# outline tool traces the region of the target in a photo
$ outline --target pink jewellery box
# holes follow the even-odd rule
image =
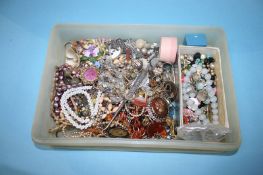
[[[188,152],[207,153],[220,153],[236,151],[240,145],[240,130],[233,83],[230,63],[225,34],[221,28],[211,27],[183,26],[169,25],[77,25],[65,24],[63,25],[56,25],[52,30],[49,42],[44,72],[42,78],[32,131],[32,139],[37,146],[52,147],[58,147],[78,149],[82,148],[89,149],[104,149],[125,150],[148,151]],[[50,116],[50,93],[52,89],[52,80],[56,65],[60,65],[64,63],[64,57],[65,51],[64,44],[71,40],[78,40],[84,38],[94,38],[103,36],[113,38],[143,38],[151,42],[155,42],[159,43],[161,37],[176,37],[178,46],[178,54],[182,54],[187,51],[189,51],[187,46],[179,46],[183,44],[184,36],[188,33],[202,33],[207,36],[208,48],[204,48],[194,47],[191,52],[206,49],[216,55],[216,59],[220,62],[216,70],[219,74],[220,81],[219,85],[223,95],[219,98],[220,107],[219,112],[223,116],[219,121],[230,129],[231,133],[221,142],[208,142],[200,141],[178,140],[150,139],[105,138],[72,138],[56,137],[47,131],[56,125]],[[179,65],[179,73],[180,71],[180,61],[175,63]],[[180,117],[182,118],[182,113]]]

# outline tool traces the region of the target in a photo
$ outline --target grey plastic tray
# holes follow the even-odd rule
[[[229,58],[225,33],[222,29],[211,27],[184,26],[166,25],[78,25],[64,24],[62,25],[56,25],[53,29],[50,37],[46,59],[44,72],[42,78],[32,131],[32,139],[36,145],[48,147],[60,147],[77,149],[86,148],[124,150],[150,151],[203,152],[208,153],[231,152],[236,151],[240,145],[240,132],[238,115],[236,105],[235,95],[230,66]],[[224,142],[209,142],[177,140],[153,140],[127,139],[105,138],[57,138],[49,134],[48,130],[55,125],[52,118],[50,116],[50,94],[52,86],[52,80],[54,73],[54,66],[64,64],[64,44],[71,40],[76,40],[84,38],[108,37],[117,38],[143,38],[149,41],[159,42],[161,36],[177,36],[179,44],[183,44],[183,38],[186,33],[205,33],[207,36],[209,46],[216,47],[220,49],[221,58],[222,74],[224,81],[226,108],[229,124],[229,126],[232,132],[226,139]]]

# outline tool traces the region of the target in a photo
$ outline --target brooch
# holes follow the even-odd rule
[[[98,72],[96,68],[94,67],[90,67],[88,68],[83,68],[81,71],[81,80],[82,80],[84,84],[91,84],[95,82],[98,78],[99,73]]]

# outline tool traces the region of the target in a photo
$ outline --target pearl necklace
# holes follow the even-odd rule
[[[66,118],[71,124],[77,128],[82,130],[87,128],[91,126],[95,123],[95,116],[97,115],[98,111],[98,107],[100,102],[99,100],[101,96],[101,91],[98,92],[95,104],[95,107],[93,104],[92,100],[90,96],[86,91],[91,89],[93,87],[91,86],[81,86],[83,87],[72,88],[65,91],[61,98],[60,102],[63,114],[64,114]],[[80,117],[72,110],[67,101],[69,98],[78,94],[82,94],[87,98],[91,115],[89,116],[91,117],[87,117],[84,119]]]

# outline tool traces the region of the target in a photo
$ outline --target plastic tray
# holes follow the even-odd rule
[[[236,105],[235,96],[232,78],[225,34],[223,30],[219,28],[209,27],[184,26],[164,25],[77,25],[66,24],[62,25],[56,25],[53,29],[50,37],[44,72],[42,76],[41,86],[38,99],[32,131],[32,138],[35,144],[39,146],[73,148],[78,149],[83,148],[87,148],[123,150],[150,151],[203,152],[207,153],[226,152],[232,152],[238,150],[240,143],[240,132],[238,115]],[[232,132],[226,139],[224,142],[209,142],[177,140],[153,140],[149,139],[145,140],[137,139],[96,138],[57,138],[49,134],[48,130],[55,125],[52,118],[50,116],[50,94],[52,86],[52,79],[55,71],[54,66],[64,64],[64,44],[71,40],[76,40],[84,38],[108,37],[117,38],[142,38],[154,42],[158,42],[162,36],[177,36],[179,44],[183,44],[184,35],[187,33],[203,33],[207,35],[208,42],[208,46],[219,47],[221,56],[222,75],[224,82],[223,86],[225,90],[226,112],[228,117],[229,125]]]

